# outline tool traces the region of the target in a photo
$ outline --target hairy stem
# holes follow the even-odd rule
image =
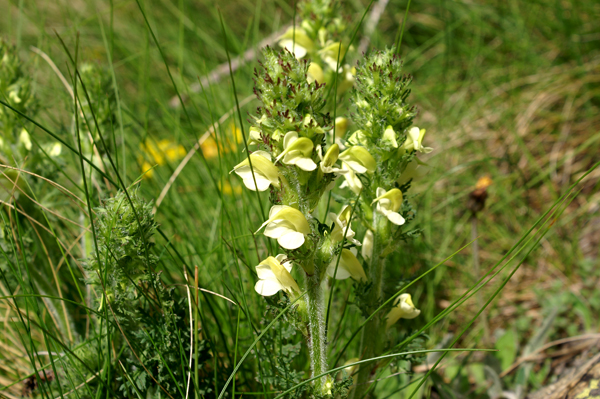
[[[373,240],[373,253],[371,257],[369,271],[368,269],[369,279],[373,284],[368,295],[368,301],[371,306],[370,311],[374,311],[383,300],[383,284],[385,260],[381,255],[384,248],[384,244],[387,240],[388,230],[388,223],[386,218],[374,211],[373,216],[375,230]],[[385,334],[385,323],[382,314],[377,314],[362,328],[359,355],[361,359],[367,359],[372,358],[381,352]],[[362,398],[369,387],[369,382],[372,372],[374,363],[364,363],[359,369],[357,377],[356,384],[351,396],[354,399],[358,399]]]
[[[318,375],[327,371],[326,342],[324,308],[324,298],[319,273],[316,273],[311,276],[307,276],[308,293],[307,294],[307,306],[309,325],[309,348],[310,352],[312,376]],[[328,389],[326,385],[327,381],[327,377],[323,377],[315,381],[316,392],[325,393]]]

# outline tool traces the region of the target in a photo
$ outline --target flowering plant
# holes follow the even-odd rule
[[[287,50],[277,51],[267,47],[263,52],[264,60],[260,71],[255,71],[255,93],[262,104],[253,118],[247,158],[233,168],[248,189],[255,191],[269,191],[271,206],[268,216],[256,232],[276,240],[284,253],[267,256],[256,268],[258,279],[254,290],[260,295],[271,296],[280,291],[297,302],[296,315],[308,339],[313,377],[328,371],[327,359],[324,293],[328,288],[325,283],[329,278],[354,280],[359,289],[364,314],[373,313],[384,300],[383,282],[385,271],[385,256],[398,248],[398,242],[404,238],[403,226],[416,216],[403,193],[410,188],[412,177],[406,178],[418,153],[431,151],[422,145],[424,131],[411,126],[416,110],[406,103],[410,78],[400,74],[401,63],[391,50],[371,54],[357,67],[356,86],[351,92],[355,112],[352,119],[359,129],[347,140],[336,140],[328,134],[333,124],[325,110],[325,85],[310,77],[310,63]],[[368,329],[370,336],[385,337],[386,329],[399,320],[417,317],[419,313],[407,293],[397,298],[387,316],[380,314],[371,319]],[[350,188],[352,193],[339,213],[325,211],[331,225],[318,219],[316,209],[340,176],[346,181],[340,187]],[[384,338],[368,340],[364,336],[361,345],[361,356],[370,358],[383,348]],[[329,396],[337,384],[328,376],[315,379],[314,392],[315,396]],[[355,392],[364,390],[373,367],[367,364],[359,369]],[[355,238],[356,233],[352,226],[353,219],[358,219],[366,230],[362,243]],[[309,54],[311,48],[304,39],[300,43]],[[362,246],[360,262],[357,248]]]

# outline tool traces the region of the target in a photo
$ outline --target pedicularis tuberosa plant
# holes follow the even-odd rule
[[[250,129],[249,156],[232,170],[243,179],[246,188],[255,191],[269,191],[271,206],[267,219],[256,230],[277,241],[280,250],[273,250],[256,268],[258,279],[254,290],[262,296],[271,296],[281,291],[292,301],[296,300],[295,317],[308,342],[313,377],[328,371],[325,291],[329,289],[325,283],[328,278],[353,278],[359,303],[364,315],[369,316],[387,300],[383,289],[387,255],[400,249],[400,243],[414,233],[405,231],[405,225],[415,217],[415,212],[404,196],[420,166],[417,155],[431,150],[422,145],[424,131],[412,126],[416,110],[406,102],[411,78],[401,74],[401,61],[391,50],[373,53],[360,62],[356,70],[356,83],[350,94],[354,112],[350,118],[358,128],[348,139],[334,140],[330,116],[324,113],[325,85],[309,76],[309,60],[298,60],[287,50],[277,51],[266,47],[261,70],[255,73],[255,93],[264,106],[259,108]],[[397,296],[392,308],[374,315],[363,329],[359,356],[363,359],[373,358],[386,349],[386,330],[400,318],[415,318],[419,313],[408,294]],[[329,212],[326,220],[319,220],[315,211],[321,200],[328,200],[328,191],[334,188],[340,175],[345,179],[340,186],[353,192],[339,214]],[[314,393],[317,397],[335,394],[342,389],[328,376],[315,379]],[[359,369],[355,394],[360,394],[368,388],[368,382],[376,365],[367,363]],[[366,230],[362,243],[356,239],[352,223],[355,219]],[[291,274],[293,266],[301,269],[299,282]]]

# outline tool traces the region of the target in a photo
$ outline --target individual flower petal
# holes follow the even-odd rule
[[[252,169],[250,165],[248,158],[237,165],[236,165],[232,171],[242,178],[244,183],[247,188],[253,191],[266,191],[270,185],[280,189],[279,176],[279,172],[276,166],[271,161],[270,154],[264,151],[256,151],[248,156],[252,162]],[[254,173],[251,172],[253,168]]]
[[[394,307],[391,309],[386,318],[387,322],[386,321],[387,328],[394,324],[401,318],[407,319],[411,319],[415,318],[420,314],[420,310],[416,308],[411,299],[411,295],[406,293],[401,295],[397,297],[394,303]]]
[[[346,233],[346,239],[356,245],[359,246],[363,245],[358,241],[354,239],[355,233],[348,225],[352,210],[352,206],[346,205],[342,210],[338,216],[332,212],[328,215],[329,219],[334,223],[334,227],[331,233],[331,239],[336,242],[341,242],[343,239],[345,231]]]
[[[305,236],[310,233],[310,227],[303,213],[296,209],[285,205],[274,205],[269,212],[269,219],[261,225],[257,232],[266,226],[264,234],[267,236],[278,240],[278,242],[283,248],[292,250],[301,247],[305,241]]]
[[[362,245],[361,253],[364,259],[368,261],[371,259],[373,252],[373,248],[374,236],[372,230],[367,230],[364,237]]]
[[[249,130],[249,136],[248,145],[263,143],[262,142],[261,132],[259,128],[255,126],[251,126]]]
[[[335,137],[338,138],[343,138],[347,132],[349,123],[347,118],[341,117],[336,117],[335,122]]]
[[[364,147],[358,146],[354,146],[349,148],[339,155],[339,159],[348,165],[348,167],[356,173],[367,173],[372,174],[376,169],[377,165],[375,159],[371,155]]]
[[[328,150],[324,157],[322,154],[322,150],[320,145],[317,146],[317,153],[321,161],[320,166],[321,171],[326,174],[331,173],[342,174],[347,173],[347,170],[335,167],[335,163],[338,159],[339,155],[339,144],[333,144]]]
[[[367,277],[360,263],[356,257],[356,248],[349,250],[344,248],[341,252],[339,263],[337,266],[337,273],[336,270],[337,258],[336,256],[327,268],[327,273],[330,277],[334,277],[334,273],[336,279],[346,279],[349,277],[357,281],[367,282]]]
[[[270,256],[264,260],[255,268],[259,279],[255,286],[256,292],[264,296],[271,296],[282,290],[289,294],[300,293],[300,289],[290,273],[292,266],[290,261],[281,263],[285,258],[285,254],[280,254],[275,257]]]
[[[313,50],[314,44],[303,29],[298,27],[290,27],[279,39],[279,46],[286,49],[296,56],[296,58],[300,59],[304,57],[308,52]]]
[[[380,187],[377,190],[377,198],[374,199],[372,203],[377,203],[376,207],[376,211],[384,215],[393,223],[397,225],[403,225],[405,222],[404,218],[397,212],[401,207],[403,198],[402,193],[398,188],[394,188],[386,192],[386,190]]]
[[[409,162],[405,169],[400,176],[396,181],[399,186],[403,185],[411,179],[417,179],[422,177],[426,175],[428,166],[426,163],[422,162],[415,157],[411,162]]]
[[[420,129],[417,127],[412,127],[408,132],[408,134],[405,142],[402,147],[406,150],[413,150],[424,153],[430,153],[433,149],[429,147],[423,147],[422,143],[426,130],[424,129]]]
[[[341,63],[343,60],[348,48],[340,43],[336,42],[329,45],[320,50],[319,54],[323,60],[332,70],[336,71],[338,68],[338,63]]]
[[[396,140],[396,134],[392,126],[388,126],[385,130],[382,139],[382,144],[386,145],[386,146],[394,148],[398,148],[398,144]]]
[[[307,75],[307,81],[310,83],[316,82],[321,84],[325,82],[324,77],[323,71],[320,65],[316,63],[312,62],[309,65]]]
[[[20,133],[19,137],[19,141],[23,146],[26,150],[30,151],[32,147],[32,143],[30,137],[30,136],[26,129],[23,128]]]
[[[345,170],[344,176],[345,180],[340,186],[340,188],[348,187],[353,192],[358,195],[362,189],[362,184],[360,180],[354,172],[346,163],[342,162],[342,170]]]
[[[361,130],[357,130],[348,138],[348,142],[353,145],[358,146],[366,146],[368,143],[367,138],[363,131]]]
[[[277,157],[276,161],[279,161],[283,157],[282,163],[298,166],[301,170],[310,171],[316,169],[316,164],[311,158],[314,145],[312,141],[305,137],[298,137],[298,133],[294,131],[289,131],[284,137],[283,146],[284,144],[284,149],[281,154]]]

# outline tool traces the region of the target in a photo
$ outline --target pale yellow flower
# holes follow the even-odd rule
[[[328,218],[334,223],[334,227],[331,233],[331,239],[336,242],[341,242],[347,229],[346,238],[349,241],[358,246],[363,245],[355,239],[354,240],[355,233],[348,225],[350,222],[350,217],[352,210],[352,206],[346,205],[338,215],[332,212],[329,213]]]
[[[298,27],[291,27],[278,39],[278,43],[280,47],[284,48],[293,54],[299,59],[303,58],[307,53],[313,50],[314,46],[313,42],[302,28]]]
[[[272,185],[277,188],[280,188],[279,177],[279,172],[276,166],[271,161],[271,157],[269,153],[264,151],[254,151],[249,157],[252,163],[252,169],[250,166],[250,162],[248,158],[237,165],[234,168],[230,173],[234,172],[243,179],[244,185],[249,189],[253,191],[265,191]]]
[[[257,293],[263,296],[271,296],[282,290],[291,295],[297,294],[301,292],[298,285],[291,275],[292,265],[291,261],[283,262],[286,258],[286,254],[280,254],[275,257],[270,256],[264,260],[255,268],[259,279],[255,285],[255,289]]]
[[[405,293],[398,296],[394,302],[394,307],[390,311],[386,317],[387,321],[386,324],[388,328],[402,318],[407,319],[414,319],[420,314],[420,310],[416,308],[412,301],[410,294]]]
[[[256,233],[266,226],[264,235],[276,239],[283,248],[291,250],[296,249],[303,245],[305,241],[305,237],[310,233],[310,227],[303,213],[297,209],[284,205],[274,205],[270,210],[269,215],[269,219],[262,224]]]
[[[316,63],[312,62],[311,62],[308,68],[307,77],[307,81],[310,83],[316,82],[320,84],[323,84],[325,80],[324,81],[324,76],[323,71],[320,65]]]
[[[349,250],[344,248],[341,252],[339,263],[337,266],[337,274],[336,271],[337,257],[334,258],[327,269],[327,274],[331,277],[335,276],[336,279],[346,279],[349,277],[357,281],[367,282],[367,277],[360,263],[356,257],[356,247]]]
[[[336,167],[334,163],[338,160],[339,154],[339,144],[333,144],[328,150],[324,157],[322,154],[322,150],[320,145],[317,146],[317,152],[319,157],[321,161],[319,166],[322,172],[326,174],[331,173],[342,174],[347,173],[347,170]]]
[[[319,54],[325,63],[334,71],[338,70],[338,62],[340,63],[342,62],[347,51],[348,47],[338,42],[329,45],[320,50]]]
[[[301,170],[310,171],[316,169],[317,165],[311,158],[314,145],[311,140],[305,137],[298,137],[298,133],[294,131],[290,131],[285,135],[283,143],[284,149],[281,154],[277,157],[276,162],[283,158],[282,162],[285,164],[298,166]]]
[[[411,179],[417,179],[422,177],[426,175],[428,165],[420,161],[416,157],[410,162],[409,162],[405,169],[397,180],[397,184],[401,186],[402,185],[407,182]]]
[[[360,174],[365,172],[371,174],[376,170],[377,165],[375,159],[371,155],[364,147],[358,146],[354,146],[349,148],[340,154],[339,159],[348,165],[348,167],[356,173]]]
[[[433,149],[429,147],[425,147],[422,145],[422,141],[426,132],[426,129],[420,129],[417,127],[412,127],[409,131],[405,142],[402,147],[406,150],[414,150],[423,153],[430,153]]]
[[[362,245],[361,253],[364,259],[368,261],[370,260],[373,254],[373,246],[374,238],[373,231],[368,229],[365,234]]]
[[[376,191],[377,197],[372,203],[376,203],[376,211],[385,216],[393,223],[397,225],[402,225],[405,223],[405,219],[397,212],[401,207],[403,198],[402,192],[396,188],[387,191],[379,186]]]
[[[394,148],[398,148],[398,144],[396,140],[396,134],[392,126],[388,126],[385,130],[381,141],[385,146]]]
[[[353,192],[358,195],[362,188],[362,184],[360,180],[354,172],[346,163],[342,162],[342,170],[347,171],[344,174],[345,181],[340,185],[340,188],[348,187]]]
[[[341,117],[336,117],[335,122],[335,137],[339,139],[344,137],[348,129],[348,127],[349,123],[347,118]]]
[[[26,150],[30,151],[32,147],[32,144],[30,136],[26,129],[23,128],[20,133],[19,137],[19,141],[23,146]]]

